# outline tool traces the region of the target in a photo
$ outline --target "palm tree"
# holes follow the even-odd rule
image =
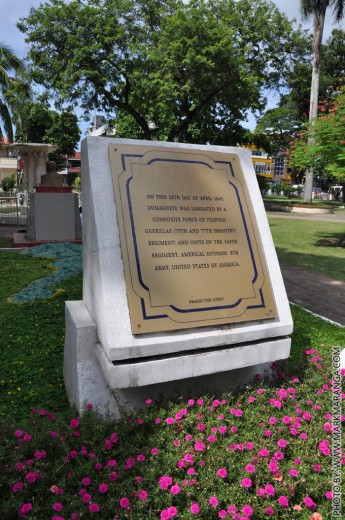
[[[301,0],[301,10],[302,18],[306,19],[313,15],[314,21],[313,61],[310,97],[310,102],[309,119],[311,130],[317,117],[318,109],[319,85],[320,61],[320,53],[322,41],[326,11],[329,6],[333,7],[334,20],[337,22],[341,20],[344,14],[345,0]],[[310,167],[306,173],[304,196],[304,201],[311,201],[312,197],[313,177],[313,171]],[[312,136],[308,139],[312,142],[313,138]]]
[[[329,6],[333,7],[334,20],[337,22],[341,20],[344,14],[345,0],[301,0],[300,6],[302,18],[306,19],[313,15],[314,21],[313,59],[311,88],[310,95],[310,103],[309,120],[311,129],[317,117],[318,108],[319,86],[320,58],[320,53],[322,41],[326,11]],[[304,201],[311,201],[312,197],[313,175],[313,171],[311,167],[306,173],[304,196]],[[312,135],[309,139],[312,141]]]
[[[12,113],[13,99],[12,95],[13,89],[18,80],[10,75],[12,73],[17,74],[23,71],[23,65],[21,60],[17,58],[12,49],[7,46],[2,42],[0,42],[0,141],[5,133],[9,140],[13,142],[13,134]]]

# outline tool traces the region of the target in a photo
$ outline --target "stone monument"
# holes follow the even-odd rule
[[[292,322],[288,301],[249,151],[239,148],[111,139],[88,137],[82,142],[83,179],[83,242],[84,268],[83,301],[66,303],[66,329],[64,375],[69,401],[81,412],[86,402],[91,402],[103,412],[108,410],[118,416],[123,405],[135,408],[141,405],[145,396],[182,394],[184,390],[194,392],[225,390],[246,382],[249,378],[275,360],[287,358],[290,350]]]
[[[27,230],[25,236],[21,233],[14,233],[14,247],[22,247],[34,245],[39,243],[55,241],[81,241],[81,229],[78,199],[76,194],[71,193],[72,188],[63,186],[63,177],[57,173],[55,161],[48,161],[48,154],[58,148],[54,145],[37,143],[19,143],[11,146],[19,152],[20,157],[24,160],[24,207],[27,207]]]

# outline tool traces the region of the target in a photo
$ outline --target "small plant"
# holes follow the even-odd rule
[[[13,190],[16,184],[16,176],[17,175],[13,174],[2,178],[1,182],[1,186],[3,191],[6,192]]]

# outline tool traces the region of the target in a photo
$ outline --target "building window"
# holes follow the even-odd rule
[[[274,175],[277,176],[282,176],[284,172],[284,158],[282,158],[276,157],[274,161]]]

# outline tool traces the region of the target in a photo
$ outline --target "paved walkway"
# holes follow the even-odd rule
[[[301,268],[289,265],[281,265],[281,268],[286,289],[289,300],[313,312],[330,320],[345,326],[345,282],[337,281],[320,274],[310,272]],[[334,222],[341,222],[345,223],[345,212],[342,211],[337,214],[321,215],[310,215],[271,213],[267,214],[269,218],[295,218],[309,220],[318,220]],[[11,236],[21,228],[0,226],[0,236]]]

